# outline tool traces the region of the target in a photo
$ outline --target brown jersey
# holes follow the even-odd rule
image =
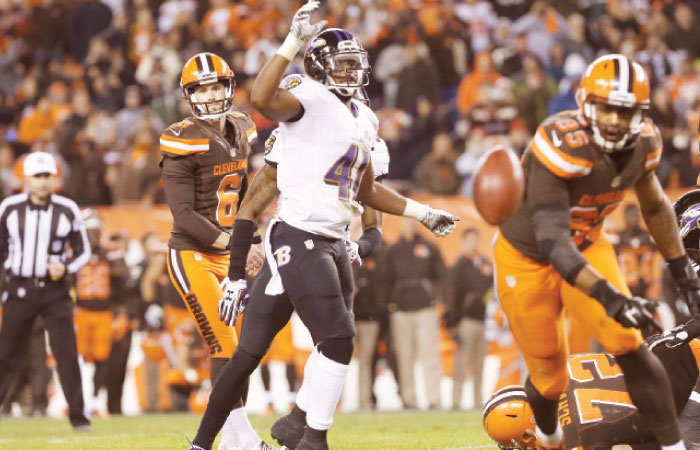
[[[661,158],[662,142],[657,128],[650,119],[645,119],[644,128],[636,144],[632,149],[617,153],[614,158],[593,143],[592,131],[577,111],[564,111],[547,118],[539,127],[522,158],[522,162],[526,180],[526,190],[523,204],[515,214],[500,226],[501,233],[513,246],[525,255],[539,262],[545,261],[538,248],[531,216],[533,205],[566,206],[571,212],[571,239],[580,250],[587,248],[600,234],[604,218],[619,205],[624,196],[624,190],[633,186],[643,175],[657,166]],[[562,191],[568,199],[568,205],[558,205],[562,198]]]
[[[616,444],[638,444],[648,442],[655,442],[650,430],[632,402],[627,390],[622,370],[611,355],[602,353],[595,354],[580,354],[569,357],[567,364],[570,380],[568,387],[560,398],[558,411],[563,433],[563,448],[568,449],[580,448],[584,450],[607,449]],[[687,344],[672,349],[665,346],[665,337],[656,334],[646,341],[654,353],[661,361],[671,381],[675,404],[678,412],[682,411],[690,396],[698,376],[698,354],[700,343],[697,339]]]
[[[251,148],[250,144],[257,136],[255,125],[247,114],[234,112],[227,116],[225,135],[205,121],[191,117],[172,125],[165,130],[160,139],[163,179],[166,198],[174,219],[169,246],[178,250],[192,250],[210,253],[225,254],[229,250],[219,250],[211,247],[221,232],[231,232],[237,206],[247,186],[247,166]]]
[[[76,306],[93,311],[105,311],[110,310],[112,293],[112,272],[110,263],[107,258],[106,253],[101,247],[93,251],[89,262],[84,265],[76,274]]]

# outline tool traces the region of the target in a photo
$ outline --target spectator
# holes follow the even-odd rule
[[[451,195],[456,193],[462,181],[455,167],[455,163],[459,155],[453,150],[453,143],[449,135],[443,132],[437,134],[433,140],[431,152],[423,157],[419,163],[416,170],[416,178],[419,185],[430,192],[441,195]]]
[[[564,65],[564,78],[560,81],[558,89],[558,95],[553,98],[548,102],[546,115],[549,116],[561,111],[578,109],[578,105],[575,96],[579,86],[581,76],[586,67],[586,62],[582,56],[574,53],[567,56]]]
[[[119,171],[108,175],[116,204],[140,204],[144,206],[152,204],[160,189],[160,170],[158,166],[160,155],[156,134],[147,123],[143,123],[138,128],[125,152],[119,169],[111,168],[109,169]]]
[[[488,259],[478,253],[479,231],[473,228],[469,228],[463,232],[463,243],[462,254],[455,264],[448,272],[448,294],[446,313],[446,324],[457,345],[455,356],[453,378],[453,409],[461,408],[463,387],[468,368],[473,372],[473,409],[481,408],[483,404],[483,365],[487,347],[484,324],[486,305],[492,296],[492,267]]]
[[[418,409],[414,371],[414,364],[417,360],[421,362],[429,409],[436,409],[440,407],[440,390],[441,367],[439,356],[439,328],[440,322],[436,306],[440,300],[444,269],[444,264],[438,247],[418,234],[416,222],[406,218],[402,222],[402,234],[399,241],[388,247],[381,264],[382,278],[385,289],[384,298],[389,298],[390,326],[398,364],[399,390],[404,407],[408,409]]]
[[[380,318],[386,307],[386,301],[382,296],[381,281],[379,274],[379,268],[375,260],[380,258],[371,257],[363,260],[361,265],[353,263],[353,269],[355,284],[355,290],[353,310],[355,316],[357,357],[359,369],[359,410],[367,411],[375,409],[376,405],[375,397],[373,392],[376,355],[380,328]]]
[[[693,11],[684,1],[674,2],[673,11],[673,18],[675,26],[671,27],[663,39],[671,50],[682,50],[686,51],[691,59],[700,56],[700,30],[697,26]]]
[[[546,118],[546,110],[549,99],[555,95],[557,90],[556,81],[546,74],[539,60],[532,53],[523,59],[523,70],[514,76],[512,89],[516,96],[520,116],[526,123],[531,134],[534,134],[539,123]]]
[[[404,64],[398,76],[398,89],[396,101],[396,106],[412,114],[416,113],[418,98],[425,98],[433,102],[437,100],[439,89],[439,78],[434,66],[433,61],[427,53],[428,49],[424,43],[409,43],[405,48]]]
[[[73,55],[81,62],[87,57],[90,40],[104,30],[110,25],[112,18],[112,13],[109,7],[98,0],[82,0],[73,9],[68,19],[67,34],[68,32],[67,40],[68,46]]]
[[[480,52],[475,55],[474,62],[474,70],[468,73],[460,82],[457,93],[457,107],[459,111],[463,116],[467,115],[477,102],[478,95],[484,86],[503,88],[509,84],[508,80],[495,71],[491,55],[487,52]]]

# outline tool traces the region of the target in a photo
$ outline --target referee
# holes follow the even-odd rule
[[[75,431],[90,431],[90,422],[85,412],[73,319],[73,304],[66,275],[75,273],[89,260],[91,252],[80,210],[72,200],[52,193],[57,167],[52,154],[36,151],[26,157],[23,168],[26,192],[8,197],[0,205],[0,261],[4,261],[6,280],[2,294],[3,315],[0,330],[0,404],[5,399],[21,359],[25,357],[21,352],[30,336],[34,319],[41,314],[49,335],[51,347],[56,360],[59,377],[69,408],[69,419]]]

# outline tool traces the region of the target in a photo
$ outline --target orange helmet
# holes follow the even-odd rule
[[[610,54],[598,58],[589,65],[581,78],[580,87],[577,93],[577,99],[581,112],[590,125],[593,132],[593,141],[605,151],[610,152],[628,149],[636,142],[644,126],[643,121],[643,111],[649,109],[650,103],[650,87],[649,78],[640,64],[620,54]],[[629,124],[624,126],[603,123],[599,120],[597,108],[601,104],[621,108],[626,108],[629,116]],[[622,109],[619,114],[625,114]]]
[[[484,407],[483,418],[483,426],[488,435],[497,443],[498,447],[504,450],[519,449],[535,449],[535,419],[531,408],[527,400],[525,392],[522,386],[507,386],[494,393]]]
[[[235,87],[234,73],[222,58],[212,53],[204,52],[195,55],[186,62],[182,70],[180,84],[184,96],[190,104],[195,117],[206,119],[216,119],[224,115],[232,110]],[[225,89],[225,97],[223,101],[223,108],[220,108],[222,100],[207,102],[198,102],[194,94],[196,86],[221,82]]]

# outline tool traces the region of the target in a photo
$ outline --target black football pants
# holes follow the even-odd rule
[[[31,336],[34,321],[38,315],[43,318],[45,327],[48,332],[52,351],[57,363],[58,374],[69,408],[69,418],[73,427],[90,423],[85,414],[80,371],[78,359],[73,317],[73,304],[67,286],[64,282],[50,282],[38,284],[30,280],[12,279],[7,283],[3,298],[7,298],[3,305],[2,323],[0,327],[0,403],[5,399],[16,372],[20,360],[27,357],[22,352]]]

